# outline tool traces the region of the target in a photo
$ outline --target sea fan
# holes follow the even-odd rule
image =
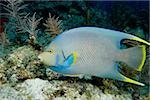
[[[5,30],[3,24],[4,26],[4,24],[7,20],[3,18],[0,18],[0,42],[2,45],[2,50],[4,46],[5,48],[6,43],[8,43],[6,37],[6,35]]]
[[[49,18],[45,21],[47,22],[42,25],[46,26],[46,30],[44,31],[49,32],[50,32],[52,36],[56,36],[62,32],[63,32],[62,25],[62,20],[59,20],[59,17],[55,18],[55,16],[51,16],[51,13],[49,13]]]
[[[32,17],[30,17],[26,16],[23,20],[22,26],[23,30],[22,28],[23,31],[21,32],[27,32],[31,35],[34,36],[36,34],[38,34],[36,33],[40,30],[38,29],[37,28],[37,27],[40,22],[42,18],[36,19],[35,14],[36,16],[36,12],[35,12]]]
[[[35,14],[36,16],[36,12],[35,12],[32,17],[29,17],[27,16],[22,20],[23,22],[21,26],[23,26],[19,29],[21,29],[20,33],[21,32],[25,33],[26,32],[30,34],[29,38],[29,42],[28,40],[29,44],[33,44],[31,45],[35,44],[36,40],[36,34],[38,33],[39,29],[37,29],[37,27],[40,22],[42,18],[36,19]]]
[[[29,14],[31,13],[26,13],[22,10],[26,9],[24,8],[28,6],[27,4],[22,4],[23,2],[23,0],[6,0],[7,4],[7,5],[1,3],[1,4],[6,11],[8,13],[2,13],[2,15],[9,16],[9,17],[13,17],[15,21],[16,22],[10,22],[10,24],[12,24],[15,28],[17,33],[29,33],[30,35],[30,37],[28,38],[33,39],[35,40],[36,38],[36,36],[35,36],[39,30],[38,28],[37,30],[37,27],[40,22],[42,18],[36,19],[35,15],[37,14],[35,12],[32,17],[29,17]]]
[[[3,8],[8,12],[6,13],[1,13],[1,15],[11,16],[16,18],[16,17],[25,15],[27,13],[22,12],[23,9],[29,5],[25,4],[22,5],[23,0],[5,0],[7,3],[7,5],[0,3],[1,6],[2,4]]]
[[[22,18],[23,20],[24,16],[29,15],[24,12],[23,11],[26,6],[29,6],[26,4],[21,4],[24,2],[21,0],[4,0],[8,3],[6,4],[0,3],[1,6],[2,4],[3,9],[7,12],[5,13],[1,13],[1,15],[3,15],[9,18],[11,17],[16,21],[14,22],[10,22],[10,25],[11,23],[14,27],[15,26],[17,32],[18,32],[23,29],[22,22]]]
[[[5,47],[8,42],[6,38],[6,33],[5,32],[1,32],[0,35],[0,42],[2,45],[2,49]],[[1,49],[0,48],[0,50],[1,50]]]

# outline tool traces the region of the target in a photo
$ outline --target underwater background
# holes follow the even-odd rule
[[[125,67],[121,67],[122,73],[126,74],[127,76],[140,82],[145,83],[145,87],[138,86],[131,84],[113,80],[109,79],[103,79],[95,77],[90,80],[75,78],[67,77],[63,77],[57,73],[51,71],[47,69],[47,66],[43,65],[38,61],[37,57],[39,53],[43,51],[44,47],[48,45],[55,37],[64,31],[74,28],[78,27],[87,26],[92,26],[120,31],[135,35],[149,42],[149,1],[144,0],[138,1],[87,1],[83,0],[69,1],[35,0],[30,1],[28,0],[2,0],[0,3],[0,99],[17,100],[52,100],[56,99],[63,100],[106,100],[150,100],[149,91],[149,83],[150,79],[149,64],[150,60],[149,55],[149,49],[147,46],[147,56],[145,64],[141,72],[137,72],[132,70]],[[138,45],[139,43],[131,41],[124,41],[126,44],[130,44],[130,46]]]

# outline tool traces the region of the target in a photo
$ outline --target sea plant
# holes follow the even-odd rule
[[[45,21],[47,22],[42,24],[46,27],[46,31],[45,29],[46,32],[51,32],[49,33],[53,36],[51,37],[54,37],[61,33],[62,32],[63,32],[62,24],[63,26],[62,21],[63,20],[59,20],[59,17],[52,16],[50,12],[49,14],[49,18]]]
[[[22,4],[23,2],[23,0],[6,0],[7,4],[6,5],[1,3],[1,4],[3,7],[3,8],[6,12],[7,13],[2,13],[2,15],[11,17],[16,21],[11,23],[15,28],[16,29],[16,33],[29,33],[30,37],[29,35],[29,40],[32,40],[29,42],[33,41],[31,42],[35,43],[36,35],[39,30],[38,28],[37,30],[37,27],[40,22],[42,18],[36,19],[35,15],[37,14],[35,12],[31,18],[29,15],[31,13],[25,13],[24,10],[28,5],[26,4]]]
[[[12,18],[15,20],[15,24],[14,22],[10,23],[16,27],[16,31],[20,32],[18,31],[22,29],[22,20],[25,15],[28,15],[24,12],[22,11],[26,8],[25,7],[29,6],[26,4],[21,4],[24,2],[21,0],[6,0],[4,1],[8,4],[2,4],[1,2],[1,4],[3,8],[6,12],[1,13],[1,15],[3,15],[9,18],[11,17]]]
[[[2,49],[5,47],[8,42],[6,36],[6,34],[4,24],[6,21],[6,19],[2,18],[0,18],[0,42],[2,45]]]
[[[21,0],[4,0],[4,2],[0,3],[0,6],[1,4],[3,10],[2,11],[1,16],[7,17],[9,20],[9,21],[6,27],[7,29],[5,30],[9,31],[12,30],[11,31],[15,30],[16,31],[12,33],[14,34],[16,38],[15,39],[16,43],[18,40],[19,34],[16,33],[18,33],[23,29],[22,24],[22,20],[25,15],[27,15],[24,11],[25,7],[29,5],[23,4],[22,5],[23,1]],[[11,28],[10,27],[11,25]]]
[[[1,32],[0,35],[0,42],[2,45],[2,51],[6,45],[7,41],[5,32]],[[1,50],[1,49],[0,48],[0,50]]]
[[[36,12],[35,12],[32,17],[30,17],[26,16],[23,20],[22,28],[23,26],[22,32],[28,32],[30,35],[29,39],[30,37],[30,41],[28,42],[32,43],[35,43],[36,41],[36,34],[38,33],[39,29],[37,29],[37,27],[39,24],[42,18],[42,17],[38,19],[36,19],[35,15],[36,17]]]
[[[23,10],[23,9],[29,5],[25,4],[21,4],[23,3],[23,0],[4,0],[7,4],[0,3],[1,6],[2,4],[4,10],[5,8],[6,12],[7,13],[1,13],[1,15],[5,15],[11,17],[9,16],[16,18],[19,16],[23,16],[27,13],[21,11]]]

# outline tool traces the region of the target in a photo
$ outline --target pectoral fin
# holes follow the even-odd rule
[[[63,70],[63,72],[69,68],[72,64],[76,63],[77,57],[77,53],[75,52],[73,53],[67,57],[65,61],[63,62],[65,63],[59,64],[57,62],[56,66],[53,66],[49,68],[57,72],[62,72]],[[59,58],[58,56],[57,59]]]
[[[63,66],[70,66],[75,63],[76,63],[77,58],[77,54],[78,53],[74,52],[70,55],[69,55],[63,64]]]

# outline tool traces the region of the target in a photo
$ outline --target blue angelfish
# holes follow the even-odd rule
[[[44,64],[50,66],[50,69],[64,75],[71,76],[78,76],[83,75],[94,76],[104,78],[108,78],[122,81],[144,86],[144,84],[131,79],[121,74],[118,69],[119,65],[118,62],[122,62],[126,64],[130,67],[138,71],[141,71],[143,66],[146,59],[146,45],[150,46],[150,43],[142,39],[132,35],[117,31],[102,28],[90,27],[81,27],[77,28],[71,29],[62,33],[58,36],[47,46],[45,51],[39,55],[39,57]],[[121,44],[121,40],[124,40],[122,39],[127,39],[140,42],[143,45],[139,45],[132,47],[124,49],[120,49]]]

